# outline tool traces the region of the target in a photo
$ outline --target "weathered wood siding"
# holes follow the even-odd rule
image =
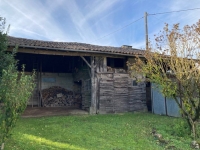
[[[130,111],[136,111],[147,110],[146,101],[146,87],[145,83],[138,83],[138,85],[136,86],[131,86],[130,84],[129,89],[129,105]]]
[[[99,113],[110,113],[114,112],[114,89],[113,82],[114,84],[113,75],[112,73],[108,74],[102,74],[100,75],[99,84],[99,93],[98,97],[99,101]]]
[[[137,85],[133,85],[133,79],[129,78],[129,74],[121,73],[101,73],[99,76],[99,93],[98,97],[99,101],[99,113],[111,113],[137,111],[142,111],[146,110],[146,87],[145,83],[138,83]]]

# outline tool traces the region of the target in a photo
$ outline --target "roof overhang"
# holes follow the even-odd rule
[[[8,45],[9,49],[8,50],[10,51],[17,46],[18,48],[17,52],[25,53],[55,55],[59,55],[80,56],[91,56],[95,55],[95,56],[100,55],[125,56],[135,57],[136,55],[142,57],[144,52],[143,50],[129,48],[119,47],[104,46],[92,45],[83,43],[63,42],[62,42],[42,41],[29,39],[20,38],[12,37],[8,36]]]

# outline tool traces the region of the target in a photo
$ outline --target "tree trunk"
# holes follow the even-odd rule
[[[198,117],[192,118],[191,114],[190,116],[191,112],[187,112],[185,109],[184,105],[180,105],[182,104],[177,101],[179,100],[175,97],[173,97],[181,110],[182,110],[182,114],[185,119],[186,117],[187,122],[189,127],[194,140],[198,137],[196,126],[196,122]],[[181,95],[180,98],[180,102],[183,101],[181,99]],[[197,112],[196,108],[195,111],[196,112]]]
[[[4,150],[4,143],[2,143],[1,146],[1,150]]]
[[[190,122],[189,120],[191,129],[192,132],[193,138],[195,141],[197,136],[196,130],[196,126],[195,121],[191,118],[189,118]]]
[[[196,135],[195,124],[193,122],[192,127],[192,131],[194,139],[195,140],[196,139]]]

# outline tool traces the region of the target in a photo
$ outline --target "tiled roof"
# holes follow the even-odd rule
[[[99,53],[103,53],[119,55],[142,55],[144,54],[144,50],[134,49],[132,47],[128,46],[116,47],[106,46],[102,46],[87,44],[83,43],[69,42],[60,42],[46,41],[36,40],[21,38],[14,37],[8,36],[8,46],[13,46],[18,45],[19,47],[28,48],[42,49],[57,50],[62,50],[78,52],[84,52]]]

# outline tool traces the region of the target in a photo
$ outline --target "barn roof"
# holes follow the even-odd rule
[[[97,53],[101,53],[119,55],[143,55],[145,50],[135,49],[130,46],[115,47],[109,46],[102,46],[87,44],[83,43],[71,42],[59,42],[47,41],[28,39],[24,38],[20,38],[16,37],[8,36],[8,46],[13,46],[18,45],[19,49],[20,47],[25,48],[30,48],[39,49],[52,50],[71,51],[78,52]]]

